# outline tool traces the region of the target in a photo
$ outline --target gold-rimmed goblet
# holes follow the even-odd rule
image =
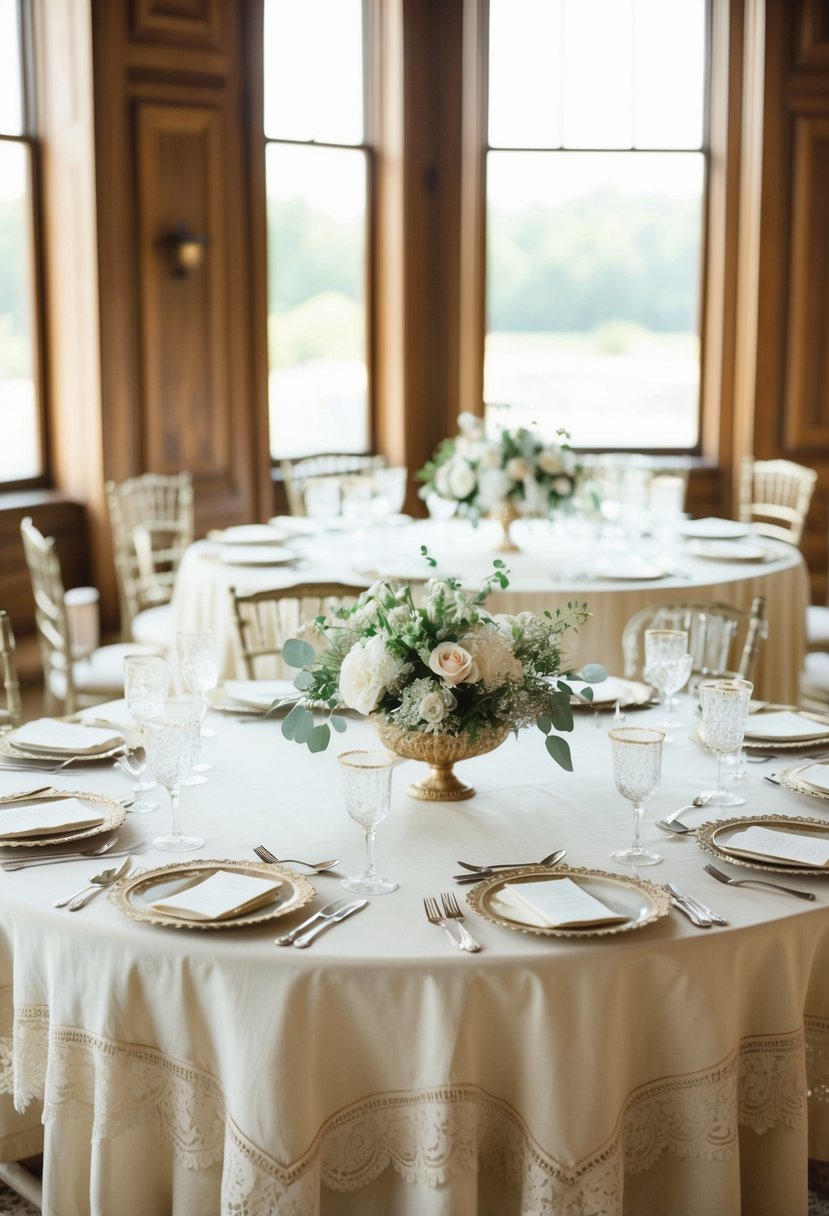
[[[338,756],[343,778],[346,809],[350,817],[362,827],[365,835],[367,860],[364,874],[342,880],[341,885],[351,892],[366,895],[378,895],[394,891],[399,886],[396,881],[378,876],[374,863],[374,843],[377,826],[387,817],[390,807],[392,770],[396,762],[392,754],[380,749],[350,750]]]
[[[168,695],[171,671],[168,662],[159,656],[129,655],[124,657],[124,693],[127,710],[144,738],[144,727],[147,720],[162,713]],[[147,764],[140,766],[134,756],[131,761],[131,768],[138,772],[133,789],[135,800],[130,808],[130,813],[145,813],[157,809],[158,803],[145,799],[142,795],[156,787],[157,782],[144,780],[140,772]]]
[[[715,788],[705,794],[708,805],[723,806],[737,806],[746,804],[746,799],[727,790],[723,782],[723,764],[726,757],[739,751],[742,746],[753,687],[752,682],[735,678],[706,680],[701,681],[697,687],[702,715],[702,734],[705,745],[717,755],[717,776]]]
[[[640,841],[640,825],[644,805],[658,790],[661,777],[661,762],[664,732],[650,728],[621,727],[610,730],[614,777],[617,789],[633,806],[634,820],[634,832],[632,844],[628,848],[615,851],[610,855],[612,859],[625,865],[640,866],[657,864],[662,861],[662,856],[643,847]]]
[[[157,779],[168,791],[171,804],[171,829],[169,833],[154,838],[152,844],[163,851],[178,852],[192,851],[205,845],[204,837],[185,835],[181,828],[179,817],[179,799],[182,785],[192,769],[200,744],[200,720],[198,704],[190,699],[167,700],[162,714],[147,720],[145,726],[148,761]]]

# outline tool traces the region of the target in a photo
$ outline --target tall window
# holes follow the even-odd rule
[[[17,0],[0,0],[0,435],[0,483],[24,481],[39,477],[43,470],[37,366],[33,184],[33,132],[24,65],[22,17],[23,9]]]
[[[699,0],[490,0],[489,93],[489,149],[487,157],[487,322],[484,375],[487,417],[505,425],[532,423],[547,433],[564,426],[578,447],[692,450],[700,440],[700,305],[706,176],[705,105],[707,3]]]
[[[274,459],[321,451],[361,452],[371,447],[367,336],[367,258],[369,150],[365,138],[364,99],[364,17],[362,0],[265,0],[264,50],[268,273],[269,391],[271,452]]]

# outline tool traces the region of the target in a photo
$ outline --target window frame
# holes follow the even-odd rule
[[[42,226],[42,166],[41,143],[38,137],[33,14],[30,0],[16,0],[18,20],[18,49],[20,64],[22,92],[22,130],[18,136],[0,132],[0,141],[24,147],[27,155],[29,243],[27,254],[30,270],[30,292],[32,363],[37,434],[37,450],[40,472],[32,477],[0,480],[0,494],[43,488],[51,486],[50,465],[50,450],[47,421],[45,353],[47,349],[46,335],[43,243]]]
[[[636,449],[647,454],[685,457],[696,463],[716,461],[730,447],[724,425],[733,397],[733,313],[737,263],[737,222],[739,155],[728,155],[732,148],[739,150],[741,74],[739,6],[728,0],[706,0],[706,78],[704,88],[703,140],[704,172],[698,306],[699,311],[700,363],[697,444],[687,449],[644,446]],[[463,170],[460,259],[462,284],[459,318],[459,395],[465,409],[484,414],[484,362],[486,331],[487,231],[487,162],[489,151],[504,151],[488,142],[488,78],[489,0],[464,0],[465,43],[464,48],[465,81],[462,121]],[[587,453],[620,450],[598,446],[579,449]]]
[[[365,355],[367,381],[366,410],[367,447],[353,453],[354,457],[376,453],[379,422],[377,383],[377,214],[378,210],[377,187],[378,124],[377,106],[381,48],[378,6],[383,0],[361,0],[363,61],[363,137],[360,143],[347,144],[317,140],[296,140],[266,135],[264,124],[264,103],[261,109],[260,123],[262,136],[260,157],[262,182],[266,192],[266,153],[270,145],[341,150],[360,152],[364,156],[366,188],[366,211],[364,223]],[[282,480],[281,464],[284,457],[274,457],[270,429],[270,365],[268,343],[265,348],[265,373],[266,429],[272,480]],[[327,448],[313,446],[287,459],[298,460],[311,456],[330,454]],[[266,271],[265,278],[265,316],[267,325],[268,287]],[[266,221],[264,254],[266,265],[269,253]]]

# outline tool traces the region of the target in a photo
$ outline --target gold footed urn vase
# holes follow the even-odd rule
[[[487,753],[500,745],[511,731],[508,725],[485,726],[479,729],[473,743],[466,733],[457,736],[435,733],[423,733],[402,728],[377,714],[373,719],[381,741],[388,750],[402,758],[423,761],[429,765],[429,772],[425,777],[409,786],[407,793],[413,798],[428,801],[457,801],[471,798],[475,793],[474,788],[462,782],[454,773],[453,766],[457,762]]]
[[[513,523],[521,516],[510,499],[506,499],[491,513],[500,522],[502,529],[502,535],[499,542],[495,547],[494,551],[498,553],[511,553],[520,552],[520,547],[515,541],[510,531]]]

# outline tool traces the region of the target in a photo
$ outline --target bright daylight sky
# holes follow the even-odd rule
[[[17,9],[15,0],[0,0],[0,134],[17,135],[21,134],[21,123],[19,61],[19,49],[17,25]],[[21,198],[25,188],[24,161],[18,148],[10,149],[0,141],[0,199]]]

